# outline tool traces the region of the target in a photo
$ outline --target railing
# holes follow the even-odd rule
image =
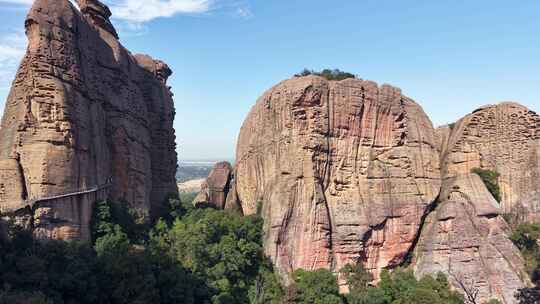
[[[112,185],[112,181],[110,181],[105,184],[73,192],[46,197],[28,199],[26,204],[32,206],[35,204],[39,202],[48,201],[76,196],[92,193],[103,189],[108,188]]]

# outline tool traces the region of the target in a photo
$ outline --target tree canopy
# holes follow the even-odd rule
[[[323,69],[322,71],[318,71],[312,70],[306,68],[301,72],[297,74],[295,74],[295,77],[302,77],[312,75],[320,76],[327,79],[328,80],[335,81],[339,81],[351,78],[357,78],[357,76],[351,73],[345,72],[338,69]]]
[[[336,274],[324,269],[312,271],[296,270],[291,276],[291,285],[284,286],[263,251],[263,220],[257,215],[247,217],[210,208],[197,208],[172,196],[167,202],[168,208],[163,217],[151,225],[137,220],[137,216],[125,204],[105,201],[96,203],[92,221],[92,244],[72,242],[34,240],[31,234],[13,227],[10,231],[11,238],[0,241],[0,303],[61,304],[95,303],[102,304],[152,303],[219,304],[284,304],[288,303],[321,304],[364,304],[463,303],[461,297],[450,291],[445,277],[441,275],[417,280],[410,271],[399,270],[384,272],[378,287],[371,286],[373,276],[359,264],[345,266],[339,274],[350,286],[350,295],[340,295]]]

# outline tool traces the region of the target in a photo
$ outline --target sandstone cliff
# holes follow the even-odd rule
[[[448,137],[441,152],[443,156],[443,177],[451,177],[457,174],[470,173],[472,168],[481,168],[495,171],[500,174],[499,183],[501,190],[501,207],[503,213],[511,213],[519,217],[519,221],[534,221],[540,219],[540,148],[540,116],[525,107],[515,103],[506,102],[498,105],[491,105],[478,109],[457,122]]]
[[[383,268],[397,266],[403,262],[418,235],[420,223],[439,193],[440,185],[440,163],[434,128],[422,109],[412,100],[402,95],[399,89],[386,85],[379,87],[374,82],[352,79],[337,82],[314,76],[290,79],[281,83],[264,94],[252,109],[241,129],[237,150],[236,181],[234,186],[244,214],[254,214],[258,204],[262,204],[262,215],[265,220],[265,248],[280,272],[287,273],[300,267],[309,270],[323,267],[337,271],[347,263],[361,261],[377,275]]]
[[[518,214],[522,221],[535,221],[540,199],[537,180],[539,176],[540,116],[516,103],[504,103],[479,109],[454,124],[435,129],[419,105],[403,95],[399,89],[357,79],[331,81],[315,76],[295,78],[282,82],[264,94],[257,102],[243,124],[239,137],[234,181],[224,188],[229,189],[227,201],[239,204],[244,214],[254,214],[262,203],[262,215],[265,220],[265,249],[283,276],[298,268],[308,269],[325,268],[337,271],[347,263],[361,262],[377,277],[382,269],[401,266],[409,262],[419,277],[441,271],[449,276],[451,284],[458,290],[477,292],[480,303],[496,297],[505,303],[515,303],[514,292],[529,283],[519,251],[508,238],[510,230],[502,215],[506,213]],[[497,202],[479,177],[471,172],[475,167],[500,172],[502,203]]]
[[[510,230],[507,224],[500,215],[499,204],[488,191],[479,176],[468,173],[445,179],[438,206],[435,211],[428,216],[421,233],[421,237],[415,251],[415,257],[413,263],[415,272],[418,277],[441,272],[447,275],[451,283],[458,291],[472,295],[477,294],[477,303],[485,303],[492,299],[499,299],[504,303],[517,303],[514,295],[517,290],[526,286],[529,281],[524,268],[524,262],[519,251],[508,238]]]
[[[538,181],[540,176],[540,116],[519,104],[507,103],[482,107],[452,125],[437,129],[441,153],[443,185],[437,209],[428,218],[422,231],[415,255],[415,271],[419,276],[440,271],[448,275],[453,285],[460,291],[478,292],[478,301],[483,302],[496,297],[506,303],[516,303],[514,296],[517,289],[525,287],[529,280],[524,271],[523,260],[518,251],[509,239],[510,229],[501,215],[506,214],[515,221],[535,221],[539,219],[540,194]],[[497,202],[476,174],[471,172],[475,167],[495,171],[500,174],[498,182],[501,192],[501,203]]]
[[[168,193],[177,193],[174,176],[176,165],[175,138],[172,125],[175,113],[171,93],[165,83],[172,72],[166,64],[143,55],[133,55],[119,43],[117,34],[109,19],[111,14],[108,8],[97,0],[79,0],[80,11],[67,0],[36,0],[27,17],[26,28],[29,43],[28,48],[17,74],[7,101],[0,131],[0,209],[3,214],[15,214],[34,230],[37,236],[64,239],[89,238],[88,226],[93,201],[109,196],[116,201],[124,201],[144,216],[158,211],[159,205]],[[61,196],[55,199],[42,199]]]

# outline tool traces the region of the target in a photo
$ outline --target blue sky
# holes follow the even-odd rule
[[[311,69],[338,68],[357,74],[362,78],[399,86],[405,94],[420,103],[436,125],[452,122],[482,105],[507,100],[517,101],[540,112],[540,1],[462,0],[413,1],[399,0],[346,0],[340,1],[300,0],[115,0],[105,2],[111,6],[123,44],[134,53],[146,53],[167,62],[175,72],[169,83],[173,88],[177,113],[175,125],[178,141],[178,151],[181,159],[229,159],[234,157],[237,133],[248,111],[262,93],[273,85],[306,67]],[[10,82],[24,48],[23,22],[30,0],[0,0],[0,16],[3,21],[0,27],[0,99],[5,100]]]

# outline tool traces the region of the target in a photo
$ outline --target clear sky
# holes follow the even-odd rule
[[[337,68],[357,74],[362,78],[399,86],[405,94],[420,103],[436,125],[452,122],[482,105],[507,100],[517,101],[540,113],[540,0],[505,1],[499,0],[346,0],[339,1],[314,0],[117,0],[107,1],[116,17],[113,21],[119,30],[123,44],[134,53],[146,53],[167,62],[175,72],[169,83],[173,88],[177,113],[175,124],[180,159],[233,159],[238,131],[249,109],[266,89],[306,67],[312,69]],[[23,26],[25,14],[31,0],[0,0],[0,99],[4,101],[18,61],[24,52]]]

